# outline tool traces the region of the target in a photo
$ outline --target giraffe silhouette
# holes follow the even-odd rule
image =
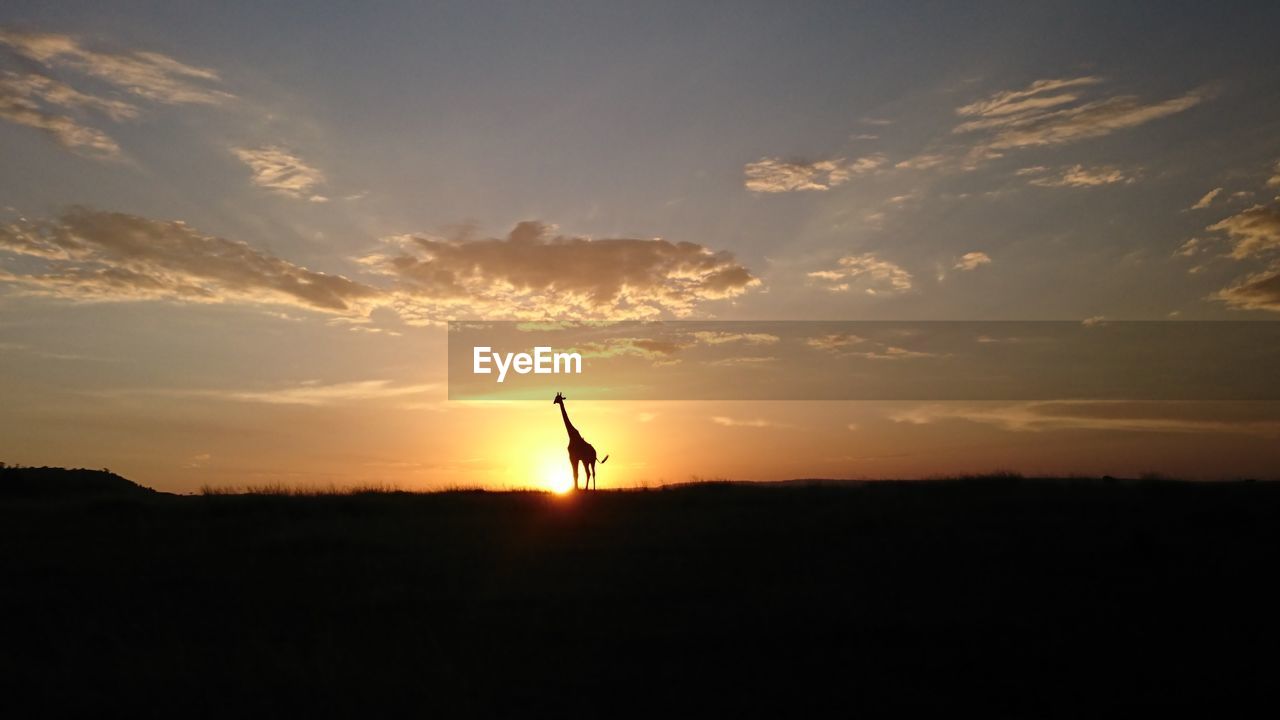
[[[598,485],[595,481],[596,474],[595,467],[597,460],[597,450],[583,438],[579,431],[574,427],[569,418],[564,404],[565,398],[559,391],[553,400],[553,404],[558,404],[569,439],[568,451],[570,463],[573,470],[574,484],[574,491],[578,490],[579,468],[580,462],[587,473],[583,489],[598,489]],[[606,455],[599,463],[606,463],[610,456]]]

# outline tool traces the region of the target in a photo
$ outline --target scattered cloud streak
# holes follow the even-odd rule
[[[1254,257],[1280,249],[1280,201],[1275,201],[1265,205],[1255,205],[1209,226],[1207,230],[1226,234],[1233,244],[1231,256],[1236,259],[1244,259]]]
[[[1236,309],[1251,310],[1265,310],[1280,313],[1280,262],[1266,270],[1251,274],[1214,294],[1213,299],[1219,300]]]
[[[195,398],[226,401],[278,405],[298,405],[314,407],[330,406],[360,402],[401,398],[434,392],[440,389],[439,384],[421,384],[399,385],[390,380],[377,379],[331,383],[324,383],[317,381],[306,381],[288,386],[266,389],[176,389],[154,388],[102,391],[102,395],[111,396],[148,395],[183,398]]]
[[[841,257],[835,269],[815,271],[808,273],[809,277],[826,283],[827,289],[836,292],[846,292],[860,286],[864,292],[871,295],[901,293],[912,289],[912,275],[901,267],[889,261],[881,259],[871,253]]]
[[[714,416],[710,418],[713,423],[721,426],[728,427],[765,428],[776,428],[785,427],[784,425],[763,419],[759,418],[745,419],[741,419],[725,416]]]
[[[1133,184],[1138,178],[1136,173],[1127,172],[1114,166],[1087,167],[1080,164],[1054,170],[1037,166],[1017,171],[1018,176],[1030,176],[1028,183],[1035,186],[1049,187],[1090,188],[1115,184]]]
[[[954,269],[965,271],[972,271],[983,265],[989,264],[993,261],[985,252],[970,252],[963,255],[958,262],[954,265]]]
[[[923,405],[891,413],[889,418],[896,422],[915,425],[925,425],[948,421],[962,421],[991,425],[1013,432],[1083,431],[1240,434],[1270,436],[1280,433],[1280,421],[1230,414],[1225,406],[1216,418],[1203,403],[1141,403],[1125,401],[1058,400],[1014,403],[943,403]]]
[[[1001,156],[1005,151],[1065,144],[1103,136],[1185,111],[1203,102],[1207,96],[1203,91],[1191,91],[1180,96],[1152,103],[1145,103],[1133,95],[1120,95],[1084,102],[1077,92],[1063,90],[1098,84],[1102,81],[1094,76],[1036,81],[1023,90],[1003,91],[957,109],[957,114],[969,119],[952,129],[954,134],[976,134],[981,136],[972,149],[971,158],[980,159]]]
[[[1117,95],[1089,98],[1088,93],[1105,82],[1096,75],[1036,80],[1024,88],[1000,91],[956,108],[955,113],[963,120],[951,129],[952,142],[936,141],[913,157],[897,162],[895,168],[920,170],[935,168],[972,170],[985,162],[1019,150],[1063,145],[1105,136],[1186,111],[1208,100],[1209,92],[1199,89],[1160,101],[1148,102],[1132,95]],[[1046,176],[1031,184],[1058,187],[1086,187],[1132,181],[1130,174],[1113,168],[1087,168],[1075,166],[1055,176]],[[958,139],[968,140],[966,145],[956,145]]]
[[[1204,209],[1210,207],[1214,201],[1224,190],[1222,187],[1218,187],[1210,190],[1188,209],[1195,210]]]
[[[105,53],[88,49],[75,37],[67,35],[17,32],[0,28],[0,46],[23,59],[24,64],[52,70],[69,70],[146,101],[164,104],[219,104],[234,97],[216,87],[221,81],[214,71],[187,65],[160,53],[138,51],[124,54]],[[61,146],[80,155],[103,160],[118,160],[124,156],[117,142],[106,132],[89,124],[84,117],[84,113],[96,113],[118,122],[137,118],[141,112],[135,104],[82,91],[66,83],[35,71],[20,73],[8,71],[0,75],[0,120],[41,130]]]
[[[853,176],[872,172],[881,168],[886,162],[884,155],[875,154],[850,161],[844,158],[808,162],[802,161],[786,161],[776,158],[766,157],[748,164],[744,168],[746,190],[761,193],[779,193],[803,191],[825,191],[845,183]]]
[[[97,111],[117,120],[136,117],[136,108],[126,103],[104,99],[82,93],[62,83],[40,75],[7,72],[0,76],[0,119],[16,124],[41,130],[61,146],[76,153],[99,159],[119,159],[122,155],[120,147],[109,135],[53,108]]]
[[[249,167],[253,173],[251,181],[254,185],[295,198],[305,198],[315,202],[325,202],[328,198],[311,192],[326,181],[322,172],[308,164],[292,152],[276,146],[266,146],[257,148],[249,148],[237,147],[232,149],[233,154]]]
[[[74,36],[57,34],[27,33],[0,29],[0,43],[19,55],[48,67],[66,68],[112,85],[124,91],[153,102],[168,104],[216,104],[231,99],[232,95],[216,88],[221,80],[215,71],[185,64],[161,53],[138,51],[118,54],[89,50]]]

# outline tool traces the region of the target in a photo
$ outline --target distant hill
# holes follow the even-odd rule
[[[0,497],[71,497],[94,496],[144,496],[157,495],[156,491],[142,486],[106,470],[74,469],[51,467],[0,467]]]

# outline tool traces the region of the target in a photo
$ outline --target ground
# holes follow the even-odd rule
[[[0,683],[0,714],[9,705],[94,714],[121,708],[141,715],[324,714],[629,714],[760,711],[798,715],[823,709],[948,711],[976,702],[996,716],[1076,716],[1099,709],[1213,708],[1270,698],[1271,661],[1280,632],[1273,578],[1280,543],[1280,487],[1269,483],[1002,479],[762,486],[717,484],[560,497],[535,493],[172,496],[148,493],[0,494]]]

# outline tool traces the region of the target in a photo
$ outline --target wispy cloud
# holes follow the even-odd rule
[[[57,34],[27,33],[0,29],[0,42],[19,55],[49,67],[62,67],[93,77],[149,101],[168,104],[185,104],[189,103],[216,104],[231,99],[232,95],[217,88],[220,78],[215,71],[186,64],[160,53],[143,51],[112,53],[87,49],[76,36]]]
[[[751,345],[766,345],[778,343],[781,339],[775,335],[767,333],[738,333],[719,331],[698,331],[691,334],[700,343],[708,345],[720,345],[734,343],[743,343]]]
[[[708,361],[706,365],[717,367],[764,367],[777,362],[777,358],[770,356],[740,356],[738,357],[729,357]]]
[[[0,87],[0,119],[16,124],[42,130],[63,148],[101,159],[118,159],[121,155],[120,147],[112,138],[102,131],[81,124],[71,117],[44,112],[36,106],[8,95]]]
[[[745,419],[741,419],[725,416],[714,416],[709,419],[715,424],[727,427],[768,428],[776,428],[785,427],[785,425],[760,418]]]
[[[232,98],[230,94],[218,89],[220,78],[211,70],[190,66],[162,54],[142,51],[118,54],[89,50],[75,36],[19,32],[0,28],[0,45],[24,59],[26,65],[70,71],[111,86],[117,90],[150,102],[168,104],[216,104]],[[0,76],[0,120],[41,130],[61,146],[76,153],[97,159],[116,160],[124,157],[121,148],[107,132],[92,125],[85,119],[85,112],[97,113],[118,122],[139,117],[139,107],[132,103],[88,93],[32,69],[25,73],[7,72]]]
[[[954,269],[958,269],[964,271],[972,271],[983,265],[989,264],[993,261],[985,252],[970,252],[963,255],[958,262],[954,265]]]
[[[1225,233],[1233,243],[1231,257],[1238,259],[1245,259],[1280,250],[1280,200],[1264,205],[1255,205],[1209,226],[1206,230]]]
[[[991,425],[1013,432],[1040,432],[1082,430],[1116,432],[1213,433],[1273,436],[1280,433],[1280,422],[1242,414],[1227,406],[1209,408],[1203,403],[1143,403],[1124,401],[1060,400],[1013,403],[946,403],[924,405],[890,413],[890,419],[896,422],[915,425],[924,425],[948,421],[963,421]]]
[[[309,199],[313,202],[325,202],[328,198],[311,192],[325,182],[324,174],[290,151],[275,145],[255,148],[233,147],[232,152],[253,171],[251,182],[255,185],[292,197]]]
[[[40,75],[7,72],[0,76],[0,120],[41,130],[64,148],[83,155],[100,159],[119,159],[122,155],[120,147],[109,135],[53,108],[97,111],[115,119],[134,118],[137,109],[126,103],[104,99],[82,93],[64,84]]]
[[[913,287],[911,274],[899,266],[889,261],[880,259],[871,253],[841,257],[835,269],[815,271],[808,273],[809,277],[826,283],[828,289],[834,292],[846,292],[858,286],[869,295],[906,292]]]
[[[848,333],[834,333],[805,339],[806,345],[817,350],[832,352],[839,352],[848,347],[861,344],[865,342],[864,338]]]
[[[1230,307],[1247,310],[1263,310],[1280,313],[1280,262],[1265,270],[1251,274],[1214,294],[1211,298],[1224,302]]]
[[[746,189],[761,193],[777,193],[803,191],[825,191],[847,182],[852,176],[872,172],[882,167],[886,161],[884,155],[876,154],[851,160],[840,158],[810,162],[804,161],[785,161],[778,158],[766,157],[746,165],[744,171]]]
[[[75,108],[95,111],[117,121],[133,119],[140,114],[137,106],[120,100],[105,98],[82,92],[62,82],[39,74],[31,73],[22,74],[13,72],[5,72],[0,77],[0,86],[7,94],[39,100],[49,104],[65,108]]]
[[[1210,207],[1214,201],[1224,190],[1221,186],[1210,190],[1188,209],[1195,210],[1204,209]]]
[[[206,389],[156,388],[109,390],[97,393],[108,396],[148,395],[183,398],[187,397],[238,402],[278,405],[330,406],[349,403],[409,397],[439,391],[441,386],[437,384],[416,384],[402,385],[384,379],[331,383],[310,381],[279,387],[263,389]]]
[[[991,118],[1022,114],[1076,102],[1080,96],[1072,89],[1101,83],[1103,79],[1092,76],[1037,80],[1024,89],[998,92],[988,97],[956,109],[957,115]]]
[[[1132,95],[1114,95],[1090,98],[1086,95],[1104,83],[1095,75],[1038,80],[1023,88],[1000,91],[956,108],[955,112],[963,120],[951,130],[952,141],[937,140],[912,157],[897,163],[895,167],[903,169],[972,169],[986,161],[1023,149],[1063,145],[1104,136],[1189,110],[1208,99],[1209,91],[1198,89],[1162,101],[1148,102]],[[1055,178],[1047,178],[1037,184],[1082,187],[1129,181],[1128,172],[1116,177],[1113,168],[1101,173],[1083,168],[1072,168]]]
[[[883,350],[851,353],[854,356],[872,360],[885,360],[889,361],[944,357],[940,354],[920,351],[915,351],[896,346],[887,346]]]
[[[1130,184],[1136,181],[1139,175],[1135,172],[1126,171],[1114,166],[1105,166],[1087,167],[1080,164],[1054,170],[1038,166],[1019,170],[1016,175],[1030,177],[1028,183],[1035,186],[1052,187],[1090,188],[1121,183]]]
[[[970,118],[953,129],[954,134],[977,134],[982,136],[971,150],[972,158],[997,157],[1005,151],[1033,147],[1057,145],[1108,135],[1119,130],[1136,127],[1157,119],[1184,112],[1207,99],[1207,92],[1196,90],[1162,101],[1147,103],[1132,95],[1116,95],[1086,102],[1075,92],[1060,92],[1065,89],[1099,84],[1099,78],[1089,76],[1036,81],[1022,90],[1003,91],[957,109],[957,115]]]

